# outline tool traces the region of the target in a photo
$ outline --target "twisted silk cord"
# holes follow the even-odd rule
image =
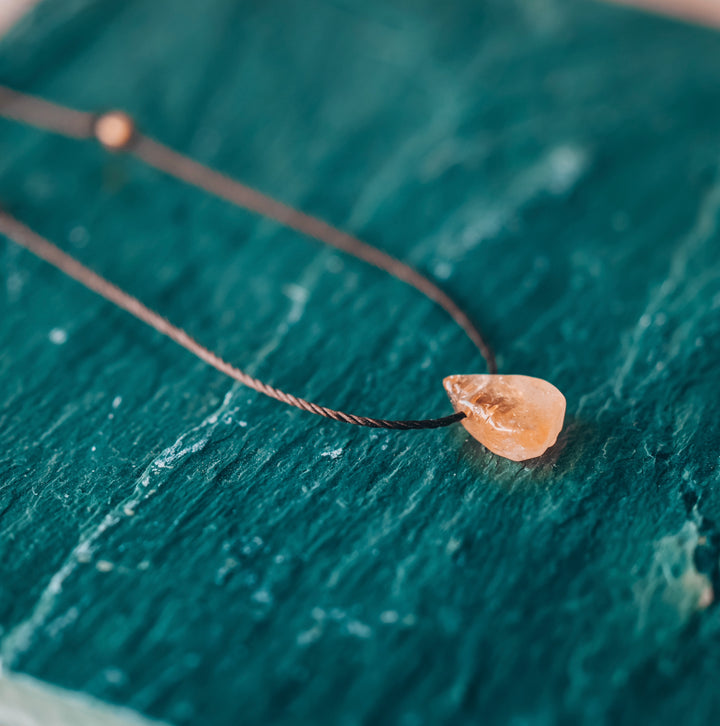
[[[476,345],[485,359],[490,373],[497,371],[493,353],[472,321],[456,303],[434,283],[408,265],[321,220],[294,209],[199,163],[152,139],[134,131],[132,137],[123,149],[148,165],[231,203],[268,218],[373,265],[414,287],[445,310]],[[0,210],[0,232],[37,256],[169,338],[219,371],[260,393],[300,409],[338,421],[374,428],[399,429],[432,429],[447,426],[461,420],[466,415],[461,412],[440,418],[417,420],[386,420],[360,416],[321,406],[275,388],[231,365],[135,298],[88,268],[53,244],[5,212]],[[71,109],[0,86],[0,116],[78,139],[96,138],[95,127],[97,115]]]

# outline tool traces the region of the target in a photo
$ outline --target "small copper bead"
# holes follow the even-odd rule
[[[96,137],[100,143],[108,149],[113,150],[120,150],[126,147],[131,141],[135,132],[135,128],[134,123],[130,116],[121,111],[110,111],[100,116],[95,122],[94,131]]]

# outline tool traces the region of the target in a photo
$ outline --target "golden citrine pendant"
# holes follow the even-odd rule
[[[519,375],[476,374],[472,375],[455,375],[444,378],[443,384],[455,410],[466,414],[461,422],[470,434],[493,453],[515,461],[522,461],[540,456],[556,442],[563,425],[566,406],[565,396],[554,386],[543,379]]]

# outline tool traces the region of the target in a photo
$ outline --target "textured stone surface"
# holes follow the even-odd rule
[[[0,239],[0,648],[4,666],[178,724],[391,724],[712,723],[720,710],[720,610],[710,600],[719,589],[718,362],[720,358],[720,134],[720,36],[596,3],[543,0],[234,2],[230,0],[53,1],[0,44],[0,80],[81,108],[127,108],[149,132],[193,155],[350,230],[437,276],[485,330],[499,354],[500,369],[550,379],[568,398],[567,422],[551,461],[522,465],[490,455],[460,427],[428,432],[374,432],[323,421],[245,391],[9,243]],[[295,393],[363,414],[410,417],[450,413],[441,378],[456,371],[485,370],[470,342],[430,302],[387,276],[101,149],[0,122],[0,199],[3,206],[242,366]]]
[[[495,375],[475,374],[449,376],[444,379],[443,384],[456,411],[461,411],[467,415],[462,424],[472,436],[494,453],[514,461],[522,461],[539,457],[555,444],[563,425],[566,407],[565,398],[559,390],[547,381],[533,377],[518,375]]]

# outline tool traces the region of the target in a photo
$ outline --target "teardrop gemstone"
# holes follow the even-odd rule
[[[495,454],[516,461],[522,461],[540,456],[555,443],[563,425],[566,406],[565,397],[556,387],[543,379],[519,375],[476,374],[472,375],[455,375],[444,378],[443,384],[455,410],[467,414],[461,423],[473,437]]]

